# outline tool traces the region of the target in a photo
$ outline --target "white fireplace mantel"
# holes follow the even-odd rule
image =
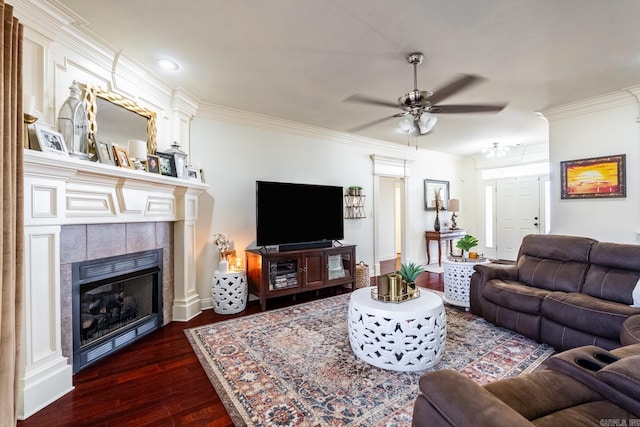
[[[32,150],[24,150],[24,234],[25,238],[24,263],[25,267],[22,364],[24,368],[20,386],[20,419],[26,418],[72,390],[72,368],[61,349],[60,292],[60,234],[62,225],[170,221],[174,223],[174,297],[171,320],[186,321],[200,314],[200,301],[195,282],[195,223],[197,219],[199,195],[207,189],[208,185],[198,181],[180,179]]]

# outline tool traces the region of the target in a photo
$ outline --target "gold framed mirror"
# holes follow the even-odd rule
[[[89,138],[93,143],[93,149],[98,139],[103,139],[124,146],[129,139],[142,139],[147,141],[147,150],[149,154],[156,154],[157,147],[156,113],[127,98],[115,93],[106,91],[99,87],[88,85],[84,89],[89,129]]]

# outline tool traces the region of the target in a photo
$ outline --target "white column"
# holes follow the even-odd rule
[[[187,321],[200,314],[200,297],[197,291],[196,282],[196,224],[198,209],[198,191],[186,189],[178,195],[176,191],[177,207],[177,220],[174,224],[174,301],[172,317],[174,321]]]

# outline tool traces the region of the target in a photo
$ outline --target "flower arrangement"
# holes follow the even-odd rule
[[[230,240],[229,240],[227,235],[223,233],[214,233],[213,238],[214,243],[217,247],[220,253],[221,258],[224,258],[226,252],[229,248],[230,244]]]
[[[436,210],[436,212],[440,212],[438,211],[442,210],[442,205],[443,205],[441,196],[442,188],[438,188],[434,190]]]

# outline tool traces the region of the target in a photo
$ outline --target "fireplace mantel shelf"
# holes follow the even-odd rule
[[[31,150],[24,150],[25,201],[25,221],[26,225],[37,224],[83,224],[113,222],[168,221],[184,220],[184,210],[182,204],[186,195],[197,196],[208,188],[208,184],[197,181],[174,178],[132,169],[118,167],[54,154]]]

